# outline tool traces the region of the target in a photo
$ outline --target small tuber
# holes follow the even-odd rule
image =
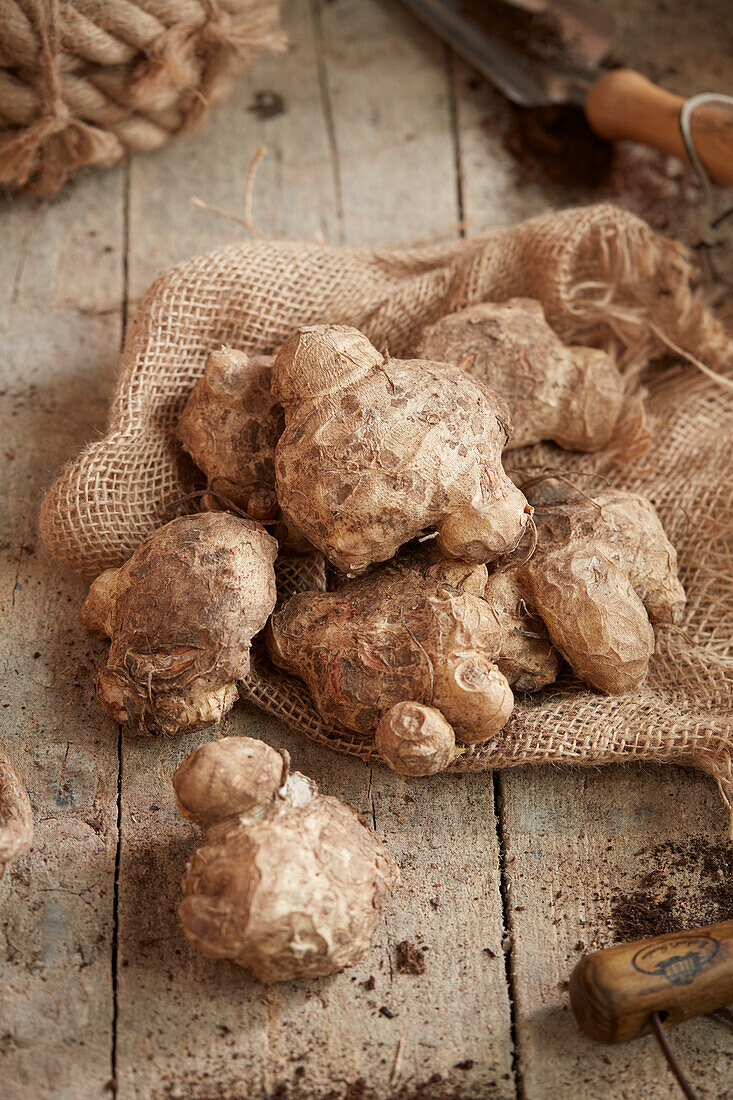
[[[223,346],[208,355],[204,375],[193,388],[178,423],[177,434],[187,452],[206,477],[214,493],[204,501],[216,509],[216,492],[246,511],[251,518],[260,521],[275,519],[279,510],[275,493],[274,456],[275,445],[284,427],[283,411],[270,393],[273,358],[266,356],[250,357],[244,352]]]
[[[34,831],[31,805],[27,794],[10,760],[0,745],[0,880],[9,864],[30,849]]]
[[[341,571],[358,576],[371,564],[391,559],[399,547],[428,529],[436,528],[443,555],[481,563],[513,551],[531,519],[525,498],[505,474],[500,457],[510,432],[508,413],[500,398],[463,371],[442,363],[396,360],[378,352],[364,335],[354,328],[321,325],[301,329],[282,344],[273,372],[273,393],[285,410],[286,428],[275,449],[277,495],[285,518]]]
[[[289,757],[258,740],[231,737],[205,744],[185,760],[172,778],[181,814],[205,828],[207,837],[186,867],[180,916],[188,942],[211,958],[229,958],[266,982],[315,977],[332,973],[357,962],[367,950],[385,903],[399,879],[398,867],[380,841],[341,800],[320,795],[315,784],[300,773],[288,774]]]
[[[455,733],[440,711],[432,707],[410,701],[396,703],[380,718],[375,737],[375,746],[378,752],[394,771],[400,774],[419,776],[433,774],[446,768],[456,756]]]
[[[531,691],[554,679],[552,660],[545,652],[545,634],[583,682],[605,693],[621,693],[635,690],[644,682],[655,646],[654,625],[680,623],[686,596],[677,576],[676,555],[649,500],[627,491],[605,488],[591,499],[574,497],[573,492],[556,482],[545,482],[530,494],[535,506],[538,540],[533,556],[527,561],[506,565],[489,576],[484,596],[504,628],[505,651],[498,663],[511,683]],[[529,635],[525,645],[522,633]]]
[[[329,721],[377,740],[377,747],[390,765],[407,774],[428,774],[446,766],[455,756],[455,740],[471,743],[487,740],[504,726],[513,708],[512,690],[496,665],[503,634],[489,605],[473,591],[482,591],[486,578],[485,568],[460,562],[437,562],[427,553],[410,553],[357,579],[345,580],[335,592],[299,592],[273,614],[265,636],[273,664],[304,679],[322,716]]]
[[[510,410],[514,430],[507,447],[515,448],[549,439],[568,450],[595,451],[609,443],[626,397],[623,378],[609,355],[591,347],[569,347],[563,344],[547,323],[541,303],[533,299],[515,298],[500,304],[483,302],[447,316],[424,329],[417,350],[418,357],[454,363],[502,396]]]
[[[217,723],[238,699],[237,682],[248,674],[251,638],[264,626],[276,600],[274,565],[278,545],[258,523],[222,512],[211,512],[177,518],[148,537],[121,568],[104,571],[92,585],[82,612],[82,623],[91,633],[112,639],[107,662],[97,675],[97,698],[110,715],[128,731],[175,734]]]

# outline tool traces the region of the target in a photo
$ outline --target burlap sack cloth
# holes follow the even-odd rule
[[[58,190],[68,174],[86,165],[110,166],[127,152],[155,150],[169,139],[203,124],[210,108],[230,95],[234,81],[261,48],[280,48],[285,42],[277,28],[280,0],[0,0],[0,183],[48,195]]]
[[[647,685],[632,695],[610,698],[582,688],[569,674],[537,696],[518,699],[514,715],[497,737],[466,752],[451,768],[466,771],[545,761],[588,764],[631,759],[670,760],[700,768],[717,778],[724,796],[733,794],[733,472],[731,465],[733,390],[704,375],[703,364],[733,378],[733,342],[691,292],[689,263],[680,245],[656,236],[643,222],[607,205],[539,217],[513,228],[492,230],[467,241],[420,250],[349,250],[291,241],[260,241],[231,245],[177,266],[160,277],[144,298],[125,345],[108,431],[63,472],[44,502],[40,526],[45,543],[59,560],[90,577],[121,562],[152,529],[195,505],[180,503],[191,484],[172,432],[188,393],[202,372],[207,353],[223,341],[251,352],[272,351],[298,326],[326,322],[353,324],[396,356],[409,352],[421,325],[477,300],[529,296],[540,299],[551,323],[565,341],[595,344],[613,350],[631,379],[654,357],[678,348],[677,361],[653,367],[645,377],[648,416],[655,432],[651,449],[639,445],[644,431],[632,413],[611,450],[594,456],[574,455],[545,444],[507,456],[511,466],[560,468],[591,494],[594,482],[583,474],[602,470],[616,486],[644,493],[653,501],[679,554],[680,575],[690,597],[684,626],[661,632]],[[260,653],[242,690],[244,697],[317,741],[367,759],[377,759],[372,743],[322,722],[301,683],[277,673]],[[315,586],[323,576],[310,560],[292,559],[281,568],[281,592]],[[682,359],[680,349],[702,361],[697,367]]]

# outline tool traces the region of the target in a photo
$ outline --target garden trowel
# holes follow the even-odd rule
[[[524,107],[540,107],[555,104],[580,105],[592,130],[605,140],[633,140],[688,161],[690,145],[708,173],[722,182],[733,183],[733,108],[714,97],[703,97],[688,120],[684,99],[655,85],[642,74],[626,68],[604,68],[604,62],[622,30],[621,19],[597,3],[581,0],[403,0],[412,11],[481,74],[498,87],[513,102]]]

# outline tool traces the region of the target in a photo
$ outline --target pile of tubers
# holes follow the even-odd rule
[[[104,572],[92,585],[81,617],[86,629],[112,643],[95,685],[100,703],[128,733],[178,734],[215,724],[232,708],[249,670],[251,640],[259,633],[273,666],[304,681],[323,720],[366,740],[398,774],[418,777],[443,771],[465,750],[503,737],[518,693],[534,693],[556,681],[564,662],[583,685],[609,694],[637,691],[647,678],[657,628],[679,623],[686,605],[673,549],[649,500],[609,486],[589,497],[564,478],[541,477],[516,485],[503,466],[503,451],[546,442],[567,450],[596,451],[611,442],[626,402],[625,384],[611,356],[593,347],[566,347],[550,327],[538,302],[519,298],[502,303],[479,303],[426,325],[415,344],[415,359],[394,359],[355,328],[325,324],[303,327],[286,339],[275,356],[253,356],[226,346],[212,351],[178,421],[178,439],[207,481],[201,510],[174,520],[150,535],[121,568]],[[181,915],[187,937],[206,954],[234,959],[266,981],[328,973],[355,960],[365,950],[398,871],[380,844],[342,803],[320,796],[308,779],[289,773],[281,755],[259,742],[230,738],[203,746],[183,763],[173,780],[182,814],[206,829],[206,840],[187,869]],[[302,591],[278,603],[275,564],[278,552],[322,554],[330,569],[328,591]],[[320,856],[323,843],[348,853],[336,884]]]
[[[286,339],[275,356],[251,356],[226,346],[212,351],[179,419],[178,438],[208,482],[201,511],[175,520],[153,533],[120,569],[105,571],[92,585],[81,619],[88,630],[112,641],[96,685],[101,705],[130,733],[176,734],[214,724],[230,709],[249,670],[250,644],[261,630],[273,665],[305,682],[324,720],[370,741],[389,765],[404,775],[424,775],[443,770],[464,747],[496,739],[512,713],[515,692],[535,692],[555,681],[564,661],[587,687],[610,693],[635,691],[644,683],[655,644],[654,627],[680,622],[686,600],[676,572],[676,557],[651,504],[635,494],[606,487],[592,498],[560,481],[540,480],[523,494],[501,464],[504,449],[546,441],[586,452],[610,442],[625,401],[623,380],[610,355],[595,348],[565,346],[551,329],[538,302],[517,298],[504,303],[480,303],[428,324],[417,341],[415,359],[400,360],[380,351],[357,329],[341,325],[304,326]],[[277,605],[275,562],[279,550],[321,552],[333,570],[329,591],[303,591]]]

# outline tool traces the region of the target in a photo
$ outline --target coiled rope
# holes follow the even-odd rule
[[[109,166],[129,151],[149,151],[205,122],[210,107],[228,97],[234,81],[261,48],[283,49],[284,38],[278,27],[280,0],[2,0],[0,7],[0,182],[12,188],[47,194],[57,192],[69,173],[87,165]]]

